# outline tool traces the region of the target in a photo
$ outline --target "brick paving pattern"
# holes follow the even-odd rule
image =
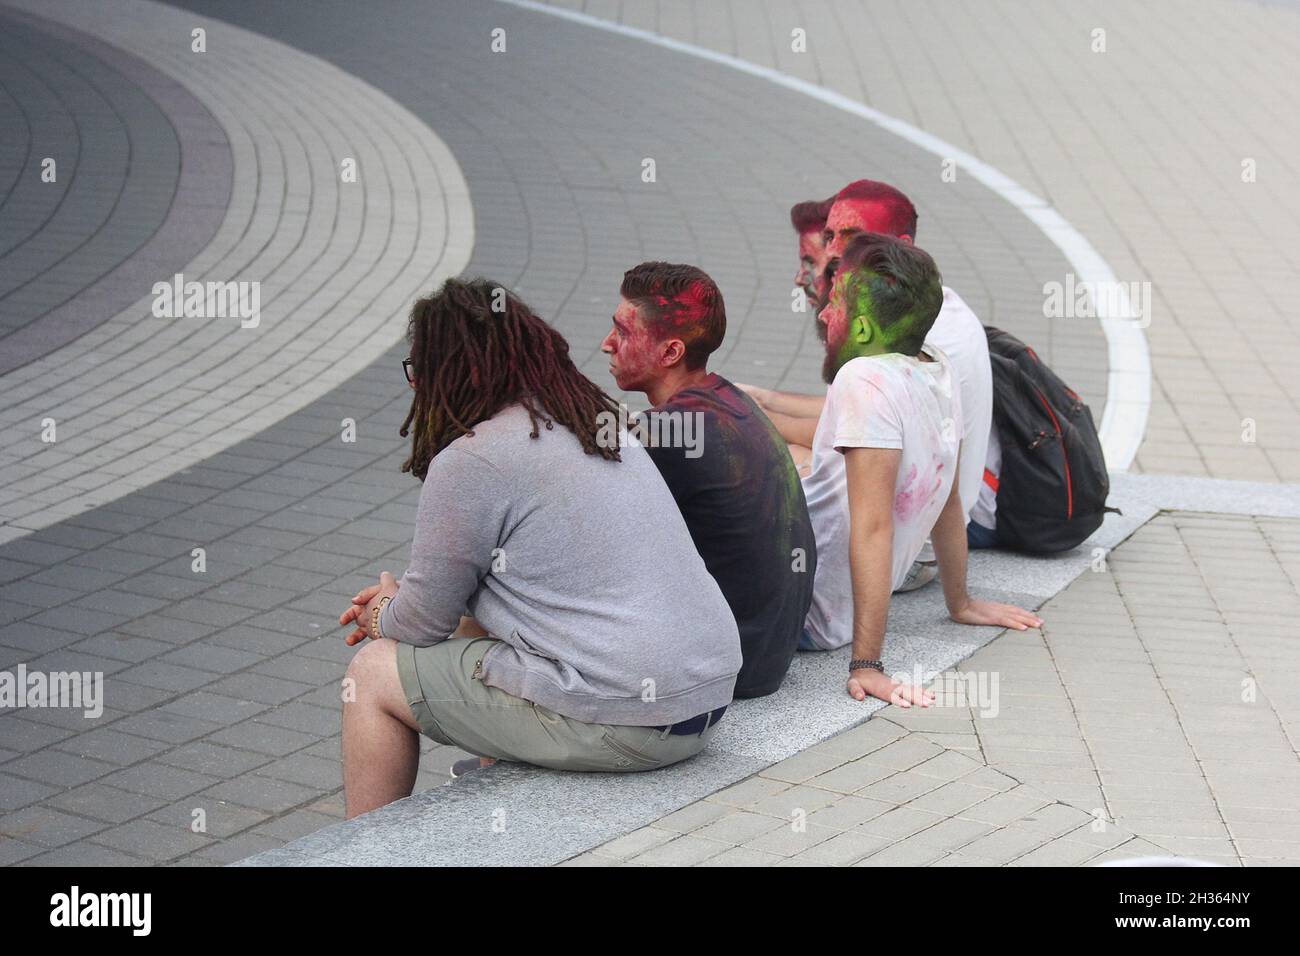
[[[179,447],[153,435],[121,470],[131,482],[157,467],[168,477],[0,545],[0,598],[7,612],[0,633],[0,666],[104,671],[108,709],[93,723],[60,711],[26,711],[0,717],[0,831],[11,837],[4,852],[39,864],[84,851],[100,860],[226,862],[282,843],[341,815],[338,760],[339,680],[350,654],[332,623],[338,607],[382,569],[404,568],[418,485],[397,470],[406,449],[396,430],[407,408],[398,345],[340,387],[290,415],[262,408],[275,423],[172,474]],[[371,84],[428,124],[453,152],[474,196],[476,247],[468,270],[507,282],[564,331],[589,375],[606,380],[599,349],[622,270],[650,255],[698,261],[719,278],[732,318],[723,372],[806,389],[816,385],[820,347],[789,309],[789,202],[853,175],[850,162],[809,159],[804,142],[781,131],[803,127],[840,135],[841,117],[788,96],[760,101],[766,89],[725,69],[692,63],[660,77],[661,52],[627,40],[607,50],[546,17],[494,7],[403,5],[410,27],[400,35],[352,5],[336,3],[312,21],[245,4],[203,3],[197,9],[301,49],[296,68],[320,71],[312,54]],[[970,186],[952,195],[915,173],[915,151],[872,128],[848,130],[848,150],[904,171],[948,250],[948,277],[986,316],[1023,315],[1036,302],[1035,272],[1027,266],[992,292],[980,282],[994,261],[1050,265],[1060,254],[987,191]],[[249,84],[243,100],[217,99],[230,71],[209,60],[190,88],[207,96],[231,138],[238,214],[245,219],[262,203],[264,179],[305,197],[309,160],[333,165],[332,154],[304,152],[272,86]],[[223,443],[241,423],[189,395],[174,419],[179,443],[208,427]],[[220,343],[178,326],[167,341],[133,332],[183,373]],[[187,59],[190,15],[149,7],[154,32],[176,16],[177,53],[155,59],[161,69]],[[282,146],[284,163],[250,180],[247,159],[271,137]],[[250,36],[211,26],[208,58],[232,43],[251,44],[238,62],[251,65],[258,52]],[[502,16],[511,29],[519,56],[490,59],[486,38]],[[264,240],[301,225],[278,203],[265,214]],[[443,782],[452,751],[424,760],[420,787]],[[1070,339],[1070,350],[1105,354],[1094,328]],[[108,398],[78,369],[82,403],[97,408]],[[536,80],[542,67],[565,72],[560,100]],[[639,178],[644,155],[660,159],[656,185]],[[206,809],[208,834],[190,833],[189,814]],[[354,445],[339,440],[344,416],[358,422]],[[257,357],[246,348],[229,361],[239,375]],[[84,335],[75,353],[96,362],[95,339]],[[206,548],[207,572],[191,571],[195,546]],[[1092,400],[1101,401],[1104,375],[1092,379]],[[656,99],[643,97],[646,77],[655,77]],[[273,360],[293,369],[293,354],[279,350]],[[9,401],[48,401],[8,390]],[[435,77],[426,69],[431,56],[444,66]],[[322,251],[317,271],[337,269]],[[86,8],[54,4],[52,13]],[[624,104],[645,101],[638,116]],[[390,241],[378,232],[368,249]]]
[[[983,159],[1050,202],[1098,248],[1122,282],[1152,283],[1151,326],[1147,329],[1155,375],[1147,434],[1137,464],[1144,471],[1249,480],[1300,482],[1300,379],[1292,371],[1300,361],[1300,342],[1285,290],[1300,283],[1300,195],[1293,186],[1300,147],[1300,118],[1276,92],[1289,88],[1300,43],[1300,9],[1291,3],[1149,2],[1046,0],[1031,5],[965,0],[724,0],[698,5],[682,0],[547,0],[555,5],[669,36],[790,73],[897,116]],[[791,51],[791,30],[806,31],[806,53]],[[1104,30],[1105,50],[1094,52],[1097,29]],[[1062,274],[1042,273],[1041,281],[1065,281]],[[931,242],[922,218],[919,243]]]
[[[49,229],[1,251],[0,278],[22,286],[4,329],[62,328],[82,287],[39,256],[46,245],[67,264],[96,236],[103,279],[137,291],[71,341],[31,339],[32,356],[0,373],[0,489],[0,668],[100,670],[107,686],[104,716],[36,709],[0,714],[0,864],[218,864],[278,847],[341,818],[338,683],[350,655],[332,621],[349,596],[384,569],[403,569],[419,486],[400,472],[404,309],[450,268],[506,282],[565,333],[583,370],[609,386],[599,349],[623,270],[646,257],[695,261],[717,277],[729,304],[729,332],[718,369],[731,378],[804,391],[818,386],[821,346],[790,308],[791,239],[784,209],[866,173],[898,183],[921,208],[921,240],[981,318],[1027,337],[1102,413],[1107,348],[1095,321],[1042,319],[1042,283],[1064,278],[1065,257],[1019,213],[968,177],[942,183],[932,157],[878,129],[750,76],[500,4],[390,2],[383,17],[342,0],[319,3],[307,19],[287,4],[3,1],[0,16],[31,68],[75,91],[65,111],[40,109],[43,94],[0,70],[2,93],[40,117],[30,143],[70,144],[70,124],[120,143],[198,149],[214,166],[183,162],[171,188],[162,162],[123,232]],[[1001,674],[1001,713],[894,710],[573,862],[1080,864],[1119,855],[1183,853],[1222,862],[1296,861],[1300,824],[1280,802],[1297,787],[1294,651],[1285,631],[1296,601],[1296,521],[1162,515],[1047,606],[1045,635],[1001,637],[962,668]],[[1294,337],[1275,292],[1295,271],[1296,208],[1283,165],[1295,152],[1295,119],[1247,90],[1284,70],[1294,11],[1246,4],[1225,20],[1212,2],[1181,10],[1052,4],[1021,9],[926,2],[878,8],[859,50],[843,45],[844,23],[868,22],[859,2],[697,5],[631,0],[585,8],[819,81],[939,134],[1003,169],[1062,209],[1126,278],[1153,280],[1156,396],[1141,468],[1212,476],[1296,480]],[[174,271],[149,243],[185,248],[171,228],[199,243],[183,263],[187,276],[264,281],[262,328],[246,335],[232,319],[190,326],[149,317],[147,287]],[[418,789],[442,784],[455,751],[425,743]],[[111,147],[93,172],[127,196],[133,171]],[[1208,44],[1250,60],[1234,72],[1200,69]],[[1109,26],[1110,53],[1092,60],[1086,42],[1098,16]],[[81,201],[70,179],[28,218]],[[1260,156],[1259,182],[1241,183],[1239,141]],[[8,139],[0,143],[0,175],[27,176]],[[792,24],[809,29],[809,55],[785,54]],[[339,156],[361,156],[359,184],[340,183]],[[189,29],[208,26],[209,53],[191,54]],[[63,69],[73,49],[95,57],[76,78]],[[491,54],[490,30],[508,29],[510,55]],[[45,416],[60,420],[59,443],[38,441]],[[1240,442],[1243,417],[1257,419],[1258,441]],[[657,182],[640,179],[645,157],[657,160]],[[193,548],[205,548],[206,572],[193,572]],[[345,418],[357,423],[354,444],[339,437]],[[195,135],[204,114],[220,135]]]
[[[568,865],[1077,865],[1148,856],[1181,856],[1224,865],[1300,865],[1300,779],[1298,685],[1293,623],[1300,610],[1300,521],[1176,513],[1158,517],[1043,607],[1044,632],[1006,634],[962,663],[960,675],[998,678],[996,695],[972,701],[966,684],[939,682],[939,706],[927,710],[890,707],[863,723],[735,785],[569,861]]]
[[[131,306],[58,351],[29,362],[0,378],[0,425],[16,437],[0,456],[0,542],[114,500],[236,444],[323,394],[390,350],[403,337],[410,303],[418,293],[465,266],[472,229],[466,187],[450,154],[428,127],[374,90],[321,61],[243,31],[161,7],[133,20],[100,3],[35,4],[30,7],[119,43],[187,86],[226,130],[234,165],[230,199],[217,233],[182,270],[186,281],[259,282],[261,317],[256,327],[245,328],[239,317],[179,318],[154,316],[152,286],[178,272],[146,257],[129,261],[137,289]],[[208,52],[192,52],[188,36],[199,21],[208,29]],[[357,163],[357,182],[343,181],[341,163],[349,157]],[[58,443],[47,442],[40,424],[50,418],[57,424]],[[180,203],[210,200],[200,195],[180,198]]]

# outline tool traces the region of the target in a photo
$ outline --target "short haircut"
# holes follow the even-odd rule
[[[810,200],[797,203],[790,209],[790,216],[792,225],[797,234],[802,235],[811,231],[821,232],[825,227],[830,210],[833,205],[835,196],[821,201]]]
[[[695,266],[653,261],[639,264],[626,272],[620,289],[621,295],[635,306],[650,331],[661,339],[668,337],[680,338],[685,345],[685,366],[693,371],[705,366],[708,356],[720,346],[726,331],[725,305],[720,290],[707,274]]]
[[[868,201],[879,205],[884,209],[887,221],[877,230],[895,236],[907,235],[915,238],[917,225],[917,212],[909,198],[896,188],[885,183],[864,179],[849,183],[835,196],[835,200]]]
[[[943,304],[942,278],[933,259],[924,250],[890,236],[874,233],[863,233],[851,238],[841,258],[840,272],[847,275],[845,293],[851,301],[856,301],[864,287],[870,293],[874,323],[888,336],[895,351],[910,355],[918,354]]]

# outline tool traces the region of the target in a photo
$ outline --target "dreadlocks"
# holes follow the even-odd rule
[[[575,434],[587,454],[596,454],[608,460],[621,460],[618,448],[598,445],[598,416],[602,411],[617,414],[617,403],[575,368],[565,339],[502,286],[482,278],[469,281],[449,278],[436,294],[415,301],[407,330],[416,394],[399,434],[403,437],[413,434],[411,455],[400,469],[424,481],[430,461],[449,444],[512,403],[520,403],[529,412],[533,439],[538,437],[539,418],[549,431],[557,421]]]

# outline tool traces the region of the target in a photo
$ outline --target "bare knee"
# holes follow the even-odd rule
[[[375,640],[369,640],[363,643],[354,655],[347,668],[347,677],[352,678],[358,683],[371,680],[390,670],[396,672],[396,642],[386,638]]]
[[[413,723],[405,698],[397,666],[397,642],[384,638],[369,641],[362,645],[349,663],[345,677],[344,702],[367,707],[375,707],[400,718],[408,724]]]

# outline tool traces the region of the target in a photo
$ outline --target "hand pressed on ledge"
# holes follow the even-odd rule
[[[863,701],[870,696],[904,708],[909,708],[914,704],[924,707],[930,707],[934,702],[935,696],[933,692],[924,688],[894,680],[885,674],[873,668],[861,668],[851,672],[846,685],[847,693],[857,701]]]
[[[1040,627],[1044,621],[1035,614],[1014,605],[969,598],[963,606],[950,612],[951,619],[960,624],[996,626],[1020,630]]]

